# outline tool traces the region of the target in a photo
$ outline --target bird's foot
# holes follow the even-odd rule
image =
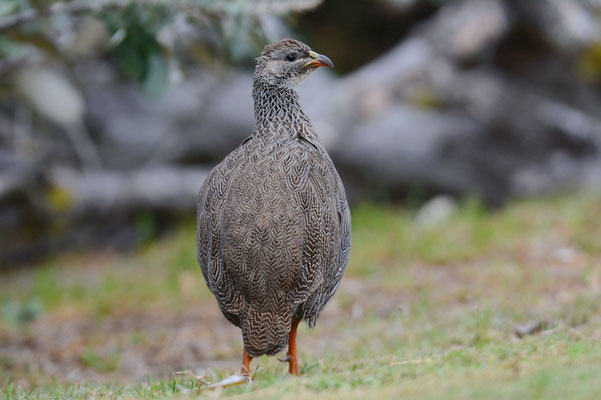
[[[222,380],[218,382],[209,385],[204,388],[207,389],[212,389],[223,388],[237,385],[245,383],[252,383],[252,377],[247,374],[237,373]]]
[[[278,361],[283,362],[285,362],[289,364],[289,372],[294,375],[299,376],[299,372],[298,365],[296,357],[292,356],[289,354],[282,358],[279,358]]]
[[[215,383],[211,383],[207,381],[202,377],[194,375],[191,371],[180,371],[175,374],[177,375],[188,376],[200,383],[203,387],[200,389],[204,389],[213,390],[219,388],[223,388],[231,386],[238,385],[244,383],[248,383],[252,382],[252,377],[250,374],[242,373],[238,373],[228,377],[220,381]]]

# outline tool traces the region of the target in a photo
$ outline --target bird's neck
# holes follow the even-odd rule
[[[256,123],[255,135],[263,136],[270,135],[288,135],[293,138],[300,136],[308,140],[319,141],[317,134],[314,131],[310,120],[301,108],[298,95],[294,89],[270,85],[260,81],[253,82],[253,92],[254,108]]]

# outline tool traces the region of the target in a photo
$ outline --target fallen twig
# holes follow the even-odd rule
[[[387,366],[411,365],[430,363],[437,361],[433,359],[415,359],[413,360],[404,360],[391,363],[386,365]]]
[[[175,374],[179,376],[187,376],[192,378],[203,385],[207,386],[211,384],[203,378],[205,377],[198,376],[194,374],[190,371],[188,370],[184,370],[186,371],[176,371]]]

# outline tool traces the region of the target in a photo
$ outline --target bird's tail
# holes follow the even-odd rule
[[[241,327],[244,345],[247,352],[254,357],[258,357],[265,354],[270,355],[274,355],[284,349],[288,343],[291,326],[291,317],[290,313],[282,313],[267,309],[258,309],[250,307],[247,312],[241,320]]]

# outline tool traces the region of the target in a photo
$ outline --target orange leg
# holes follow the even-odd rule
[[[250,363],[253,358],[253,357],[248,354],[245,348],[243,348],[243,353],[241,370],[241,374],[244,375],[248,376],[252,379],[250,372]]]
[[[298,320],[294,320],[291,326],[291,330],[289,336],[289,347],[287,357],[289,364],[289,373],[294,375],[299,376],[299,371],[297,359],[296,342],[296,337],[297,329],[299,322]]]

